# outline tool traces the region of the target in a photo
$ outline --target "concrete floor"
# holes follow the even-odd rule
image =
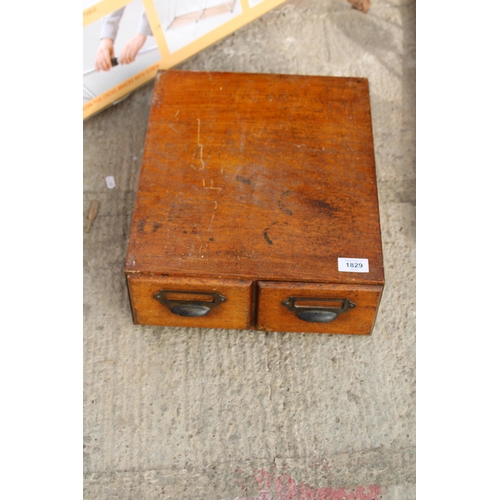
[[[122,272],[141,162],[152,89],[151,83],[84,123],[84,227],[91,200],[99,200],[101,208],[89,234],[84,233],[84,495],[86,499],[264,500],[279,499],[409,500],[415,498],[415,4],[414,0],[373,0],[368,15],[355,10],[344,0],[292,0],[181,65],[185,69],[368,77],[370,85],[386,277],[386,287],[373,336],[368,337],[149,327],[133,326]],[[108,190],[104,177],[113,174],[118,187]]]

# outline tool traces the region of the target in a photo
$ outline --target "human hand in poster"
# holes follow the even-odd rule
[[[112,39],[108,38],[103,38],[100,42],[97,53],[95,63],[95,69],[98,71],[102,70],[104,71],[108,71],[113,67],[111,59],[114,58],[114,43]]]
[[[125,7],[112,13],[104,18],[101,30],[101,38],[94,65],[96,70],[109,71],[117,63],[111,60],[115,57],[114,50],[114,43],[125,8]],[[129,64],[135,61],[136,56],[147,40],[147,36],[152,34],[144,9],[141,15],[137,32],[123,47],[118,58],[119,64]]]
[[[134,62],[136,56],[147,40],[147,36],[140,34],[136,34],[127,42],[120,52],[119,61],[120,64],[129,64]]]
[[[104,71],[108,71],[113,67],[112,60],[114,57],[114,41],[108,38],[103,38],[100,42],[95,61],[95,67],[97,71],[103,70]],[[140,34],[135,34],[125,45],[120,52],[119,61],[120,64],[129,64],[135,61],[136,56],[147,40],[147,36]]]

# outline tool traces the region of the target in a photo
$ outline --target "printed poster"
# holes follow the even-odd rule
[[[153,79],[159,69],[166,70],[178,65],[192,56],[281,4],[287,0],[104,0],[97,3],[93,0],[83,0],[83,120],[124,98],[135,89]]]

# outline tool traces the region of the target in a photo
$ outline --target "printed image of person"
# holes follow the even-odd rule
[[[124,7],[103,18],[103,21],[100,34],[100,42],[95,61],[95,70],[109,71],[113,66],[112,60],[115,56],[114,51],[114,42],[116,38],[122,16],[126,7]],[[119,64],[129,64],[135,61],[136,56],[145,43],[148,36],[152,36],[152,32],[144,9],[141,15],[137,32],[124,46],[121,51],[118,60]]]

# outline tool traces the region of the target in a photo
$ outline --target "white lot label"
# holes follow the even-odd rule
[[[342,272],[356,272],[365,273],[369,272],[369,264],[368,259],[358,258],[338,258],[338,270]]]
[[[113,176],[108,176],[105,178],[107,186],[110,189],[112,189],[117,186],[116,185],[115,180]]]

